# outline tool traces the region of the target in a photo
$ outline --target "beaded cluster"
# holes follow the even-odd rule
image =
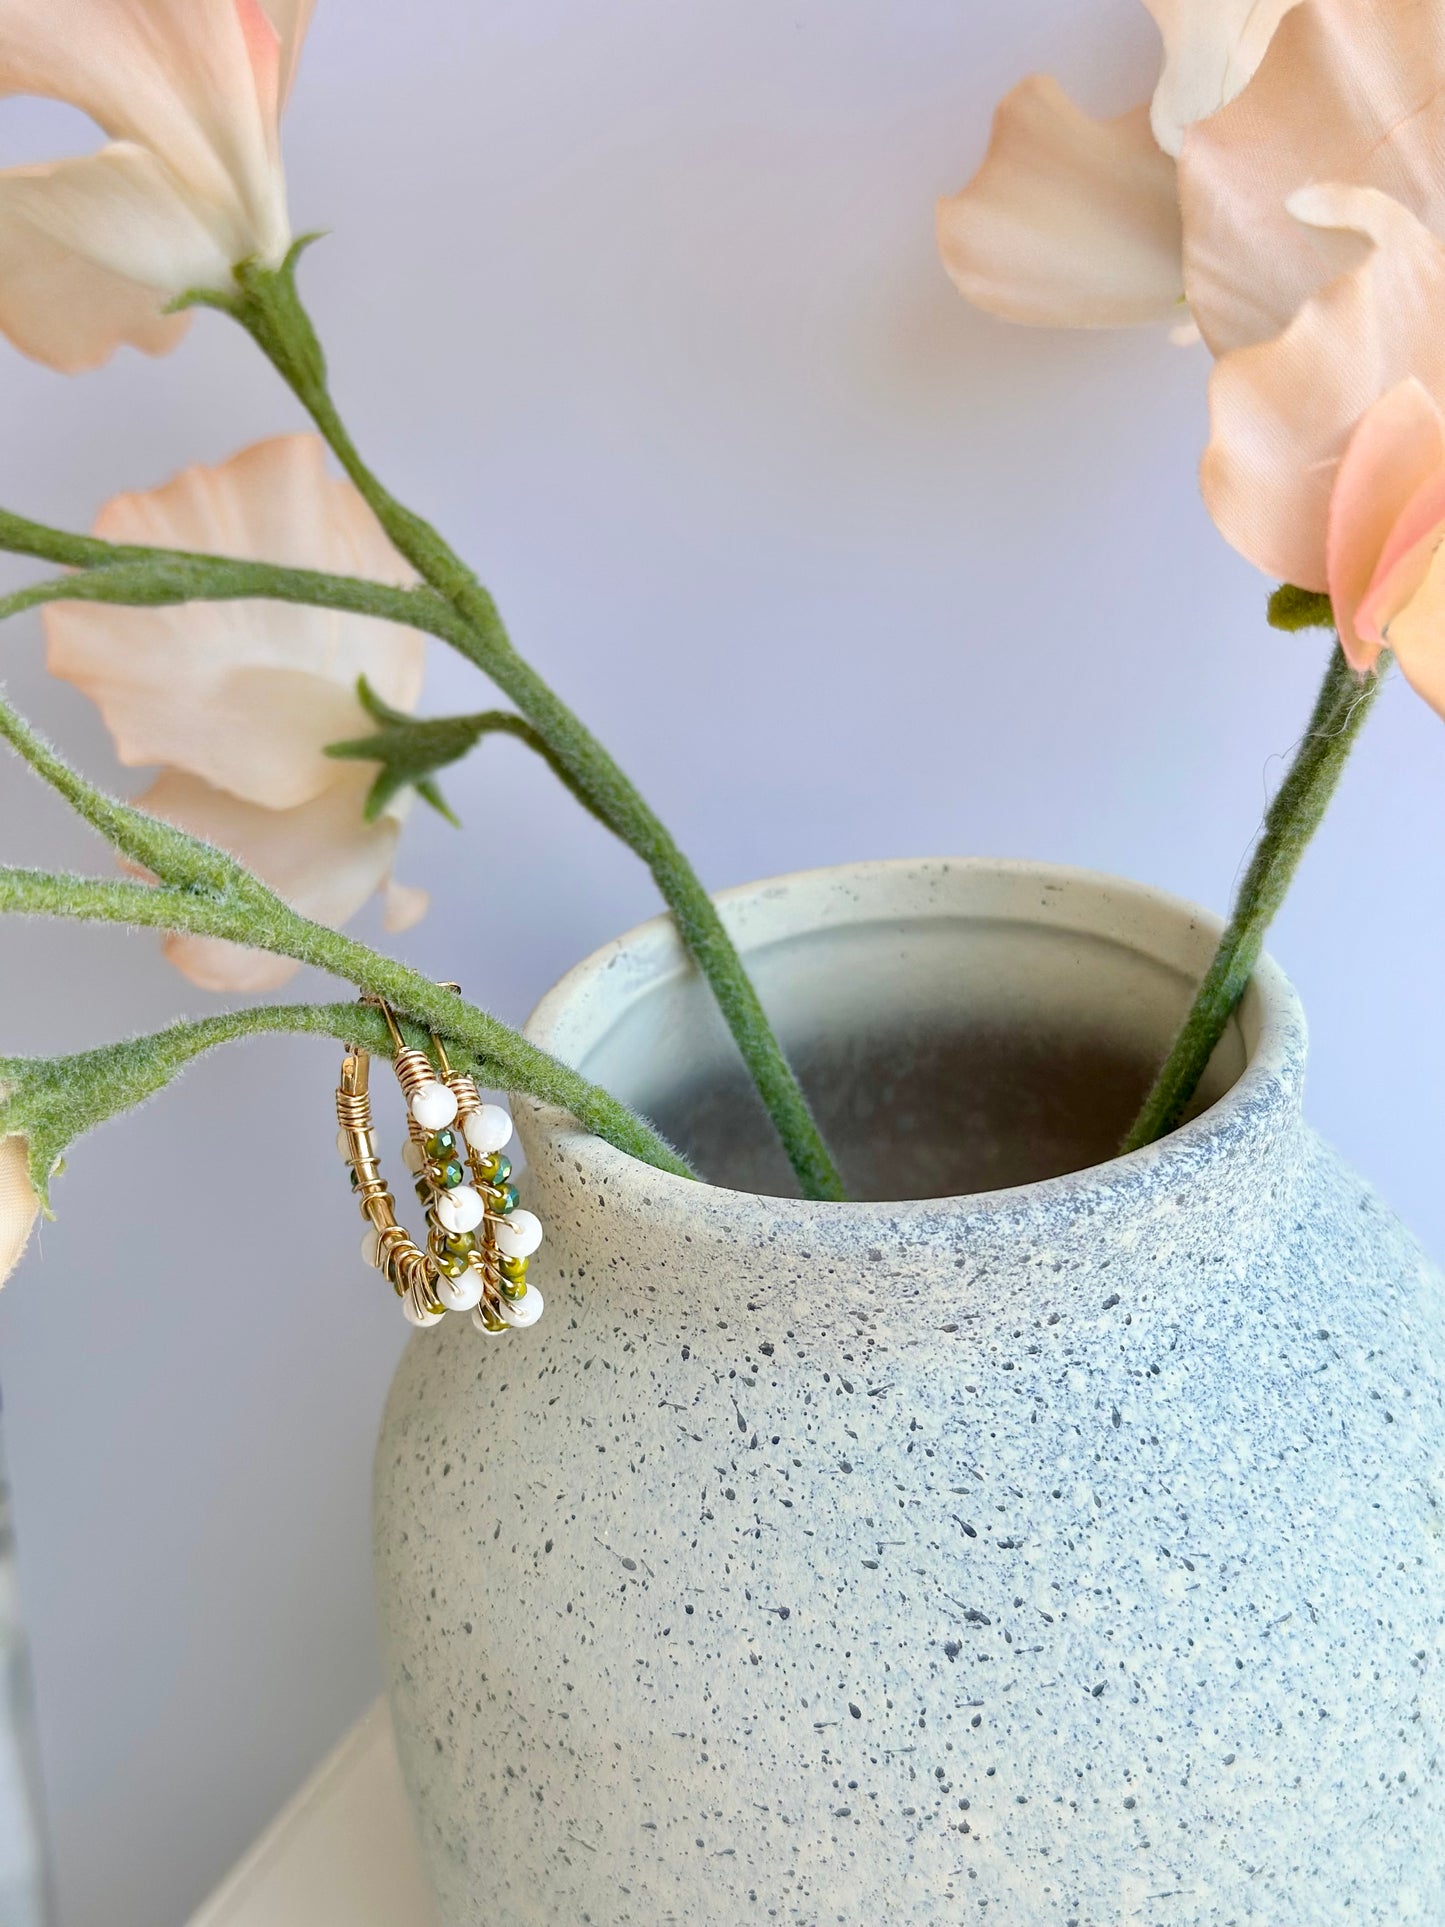
[[[406,1044],[389,1009],[379,1004],[397,1046],[393,1065],[407,1104],[409,1134],[401,1155],[427,1214],[427,1242],[420,1247],[397,1221],[395,1201],[381,1170],[369,1099],[370,1054],[353,1046],[347,1050],[337,1094],[338,1146],[368,1227],[361,1250],[366,1265],[381,1270],[393,1287],[409,1322],[422,1330],[435,1326],[450,1312],[469,1312],[475,1329],[491,1336],[534,1325],[545,1309],[541,1292],[527,1280],[529,1261],[542,1242],[544,1228],[533,1213],[520,1208],[506,1149],[514,1130],[506,1110],[483,1101],[474,1079],[451,1068],[439,1038],[431,1039],[435,1058]]]

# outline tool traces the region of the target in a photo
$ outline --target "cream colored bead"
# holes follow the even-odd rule
[[[448,1233],[457,1234],[475,1230],[485,1219],[485,1206],[479,1193],[470,1186],[462,1185],[449,1191],[438,1193],[431,1207],[437,1220]]]
[[[351,1157],[351,1134],[343,1128],[337,1131],[336,1146],[338,1153],[343,1160],[349,1162]]]
[[[426,1162],[424,1147],[416,1139],[408,1137],[401,1153],[402,1162],[409,1173],[414,1177],[419,1176]]]
[[[438,1299],[449,1311],[464,1312],[470,1311],[480,1303],[484,1289],[483,1274],[474,1266],[470,1266],[460,1278],[454,1280],[444,1275],[439,1276],[433,1288]]]
[[[445,1085],[434,1079],[421,1085],[412,1095],[410,1107],[413,1116],[422,1129],[430,1133],[446,1128],[454,1122],[459,1111],[456,1095]]]
[[[503,1256],[518,1259],[530,1257],[543,1243],[543,1228],[539,1219],[530,1211],[519,1209],[493,1227],[497,1247]]]
[[[381,1262],[382,1246],[380,1234],[376,1228],[372,1227],[365,1234],[361,1244],[361,1252],[364,1263],[371,1268],[378,1268]]]
[[[515,1329],[524,1329],[533,1325],[542,1317],[545,1306],[542,1294],[536,1287],[530,1285],[524,1295],[516,1301],[503,1299],[498,1308],[499,1315],[507,1324]]]
[[[494,1104],[484,1104],[480,1109],[467,1117],[463,1126],[464,1135],[470,1148],[484,1156],[500,1151],[510,1142],[513,1135],[513,1120],[503,1108]]]
[[[431,1311],[423,1305],[416,1291],[413,1289],[406,1292],[401,1299],[403,1312],[409,1323],[421,1330],[431,1329],[441,1322],[445,1315],[443,1311]]]

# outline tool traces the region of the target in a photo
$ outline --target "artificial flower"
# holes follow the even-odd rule
[[[0,328],[24,353],[68,373],[99,365],[124,341],[155,354],[174,346],[187,321],[165,306],[191,290],[224,290],[242,260],[279,265],[291,242],[279,145],[281,116],[314,0],[0,0],[0,94],[48,96],[84,110],[110,139],[94,154],[0,171]]]
[[[1191,310],[1219,360],[1211,379],[1211,439],[1202,474],[1210,510],[1230,542],[1265,571],[1318,591],[1330,587],[1330,546],[1341,547],[1337,477],[1352,439],[1374,406],[1408,380],[1445,405],[1445,39],[1445,10],[1413,0],[1305,0],[1283,23],[1253,82],[1233,105],[1188,136],[1180,165]],[[1383,512],[1352,483],[1344,498],[1373,526]],[[1378,451],[1387,410],[1363,445]],[[1347,543],[1353,556],[1370,550],[1369,534]]]
[[[1119,326],[1178,319],[1185,293],[1176,159],[1186,127],[1233,99],[1254,72],[1282,18],[1297,0],[1145,0],[1164,38],[1164,66],[1153,102],[1104,122],[1088,116],[1046,75],[1027,79],[1001,103],[984,163],[970,185],[938,206],[938,240],[945,266],[958,287],[973,303],[1009,320],[1048,326]]]
[[[425,643],[418,632],[372,618],[276,602],[218,602],[163,609],[123,609],[94,604],[56,604],[46,611],[51,671],[83,689],[98,705],[124,764],[164,766],[138,804],[234,853],[300,911],[328,924],[341,924],[383,887],[388,929],[404,929],[425,912],[426,896],[390,882],[404,800],[368,824],[363,813],[370,768],[326,757],[326,745],[366,733],[373,727],[355,692],[363,675],[381,700],[409,712],[419,699]],[[403,584],[414,579],[352,484],[326,473],[324,448],[316,436],[298,435],[259,443],[217,467],[191,467],[157,490],[118,497],[101,512],[95,531],[110,540],[204,551]],[[289,961],[211,940],[172,936],[166,953],[193,981],[212,989],[264,990],[284,982],[296,967]]]
[[[23,1136],[15,1135],[0,1139],[0,1285],[6,1280],[16,1267],[26,1247],[39,1211],[39,1202],[30,1180],[27,1141]]]
[[[1354,668],[1363,673],[1373,670],[1384,647],[1392,648],[1408,681],[1445,717],[1445,415],[1421,383],[1411,377],[1383,395],[1367,412],[1352,435],[1338,469],[1330,505],[1327,550],[1328,585],[1343,650]]]

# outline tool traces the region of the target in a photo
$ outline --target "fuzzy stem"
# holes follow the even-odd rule
[[[251,334],[303,405],[394,544],[436,593],[462,618],[466,633],[456,644],[503,690],[550,748],[560,767],[591,800],[592,806],[648,865],[687,947],[708,980],[781,1139],[806,1197],[839,1200],[845,1195],[838,1171],[716,906],[673,838],[603,746],[513,647],[491,595],[433,527],[394,498],[361,457],[331,398],[322,348],[294,284],[299,245],[281,271],[244,263],[237,271],[239,294],[196,297],[231,314]]]
[[[1178,1126],[1197,1090],[1214,1051],[1242,997],[1262,953],[1264,939],[1333,796],[1354,743],[1378,695],[1386,659],[1381,660],[1375,673],[1362,679],[1349,666],[1337,644],[1307,730],[1291,766],[1266,815],[1264,828],[1236,898],[1233,913],[1187,1018],[1122,1149],[1127,1153],[1155,1142]]]
[[[687,1166],[651,1128],[611,1096],[538,1048],[499,1020],[398,962],[294,910],[233,857],[188,833],[110,797],[69,765],[18,713],[0,699],[0,733],[38,774],[115,847],[158,878],[157,885],[83,878],[15,868],[0,868],[0,913],[47,916],[157,928],[238,943],[307,963],[382,997],[396,1009],[500,1067],[508,1088],[527,1092],[572,1114],[590,1130],[637,1158],[679,1175],[692,1175]]]

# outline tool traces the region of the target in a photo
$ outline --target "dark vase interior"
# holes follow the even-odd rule
[[[1193,984],[1184,975],[1131,947],[1095,936],[1024,923],[937,918],[809,933],[748,954],[750,968],[856,1201],[919,1199],[994,1191],[1099,1165],[1115,1156],[1188,1005]],[[587,1052],[581,1068],[647,1115],[711,1183],[767,1195],[797,1195],[783,1151],[703,984],[689,972],[650,984]],[[1193,1113],[1216,1101],[1242,1071],[1247,1053],[1237,1024],[1220,1046]]]

